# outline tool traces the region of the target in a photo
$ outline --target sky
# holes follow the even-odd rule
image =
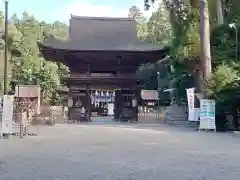
[[[27,11],[28,13],[33,15],[39,20],[43,20],[48,22],[52,22],[57,20],[63,22],[68,23],[70,16],[70,14],[84,16],[108,17],[127,17],[129,8],[134,5],[141,9],[145,16],[149,17],[154,10],[156,9],[156,5],[153,6],[150,11],[144,11],[144,0],[9,0],[9,16],[15,13],[18,15],[21,15],[23,11]],[[0,0],[0,9],[4,12],[4,0]]]

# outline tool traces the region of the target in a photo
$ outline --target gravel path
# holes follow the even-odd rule
[[[20,141],[18,137],[14,137],[10,140],[4,140],[0,141],[0,180],[235,180],[240,179],[240,136],[229,134],[197,132],[175,128],[171,128],[163,125],[154,127],[150,126],[128,125],[58,125],[51,127],[40,127],[38,137],[26,137]]]

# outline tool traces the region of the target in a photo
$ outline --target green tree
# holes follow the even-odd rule
[[[138,7],[134,6],[132,6],[129,10],[128,16],[136,21],[142,21],[143,17],[143,14]]]
[[[240,33],[239,24],[240,20],[239,3],[237,0],[226,1],[228,0],[210,0],[206,1],[198,0],[163,0],[164,3],[169,13],[170,20],[172,31],[172,47],[169,56],[168,61],[163,61],[172,67],[170,79],[179,92],[181,88],[180,83],[187,87],[187,83],[183,83],[188,80],[192,81],[195,75],[194,82],[189,84],[193,85],[200,84],[197,77],[204,77],[206,81],[200,86],[205,89],[208,97],[216,99],[217,114],[222,114],[233,100],[239,92],[240,88],[239,76],[240,70],[240,61],[236,57],[236,36],[235,29],[229,29],[229,23],[235,23]],[[151,1],[145,0],[146,8],[149,8]],[[210,67],[206,70],[201,72],[201,66],[199,65]],[[199,32],[200,27],[205,27]],[[213,67],[213,73],[210,72]],[[201,64],[200,58],[203,60]]]
[[[58,64],[44,60],[40,55],[38,46],[37,42],[47,38],[53,38],[66,39],[68,33],[67,29],[67,25],[59,22],[55,22],[52,24],[37,21],[34,17],[30,15],[25,11],[20,19],[15,15],[12,16],[8,27],[9,31],[8,42],[8,49],[10,56],[9,62],[11,63],[12,71],[12,79],[14,83],[18,78],[21,84],[30,85],[40,85],[40,86],[45,98],[52,104],[59,103],[60,97],[58,93],[57,89],[62,86],[60,78],[69,73],[68,72],[68,68],[62,64]],[[2,32],[1,39],[1,43],[4,48],[4,35]],[[0,19],[1,22],[3,22],[3,15]],[[0,23],[0,27],[3,27],[3,23]]]
[[[128,16],[132,19],[136,21],[137,31],[137,35],[140,40],[145,40],[147,35],[147,28],[146,19],[143,14],[138,7],[134,6],[132,6],[129,10]]]
[[[160,4],[158,9],[157,9],[155,13],[154,11],[151,17],[150,17],[147,23],[147,40],[155,44],[158,44],[162,46],[165,45],[169,45],[171,42],[172,30],[171,25],[169,21],[169,14],[167,10],[163,4]]]

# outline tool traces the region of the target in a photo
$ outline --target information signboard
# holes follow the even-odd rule
[[[158,91],[156,90],[141,90],[141,98],[144,100],[158,100],[159,98]]]
[[[200,104],[200,124],[199,129],[203,129],[216,130],[215,117],[215,100],[205,99],[201,99]]]

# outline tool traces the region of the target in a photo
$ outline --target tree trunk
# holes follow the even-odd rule
[[[173,89],[170,91],[170,103],[171,105],[175,103],[174,100],[175,102],[175,93],[174,92],[178,90],[173,90],[174,88],[173,82],[171,80],[169,84],[169,89]],[[175,70],[173,66],[174,65],[170,65],[170,71],[172,74]]]
[[[201,90],[205,95],[204,91],[205,92],[203,88],[204,86],[204,81],[209,78],[210,78],[212,74],[211,60],[210,41],[210,37],[209,18],[208,1],[206,0],[199,0],[200,12],[200,31],[201,49],[201,63],[200,74],[202,74],[202,86]]]
[[[224,21],[222,8],[222,4],[221,0],[216,0],[217,15],[217,21],[218,25],[220,25],[224,24]]]

